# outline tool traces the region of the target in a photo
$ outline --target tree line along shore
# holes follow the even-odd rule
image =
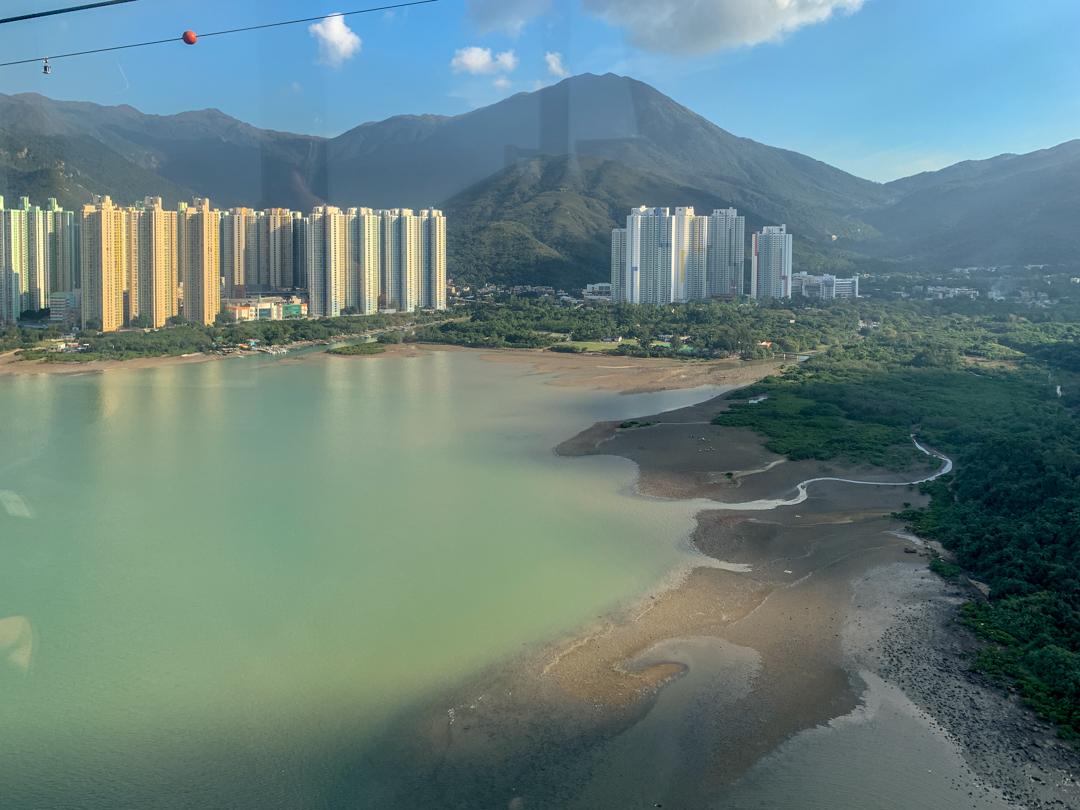
[[[741,304],[712,302],[662,306],[599,303],[584,307],[565,306],[545,299],[503,296],[442,312],[205,326],[186,323],[158,330],[79,334],[86,351],[68,355],[47,353],[47,343],[60,335],[18,327],[0,333],[0,351],[17,350],[27,360],[80,361],[208,353],[257,341],[264,346],[326,341],[336,336],[384,331],[406,341],[475,347],[581,351],[600,347],[614,355],[675,358],[697,364],[719,356],[758,359],[799,352],[805,360],[746,389],[743,401],[717,417],[717,424],[748,426],[768,438],[768,448],[794,459],[838,460],[900,469],[918,462],[910,435],[956,459],[956,471],[922,487],[932,498],[929,508],[900,513],[916,534],[938,540],[956,555],[958,569],[938,564],[939,573],[952,577],[968,575],[991,586],[988,602],[967,604],[957,618],[987,643],[970,664],[991,679],[1011,685],[1043,717],[1056,722],[1063,737],[1080,736],[1080,430],[1075,414],[1080,405],[1080,313],[1066,307],[1031,309],[1015,303],[956,299],[920,302],[786,300]],[[345,353],[378,353],[378,345]]]

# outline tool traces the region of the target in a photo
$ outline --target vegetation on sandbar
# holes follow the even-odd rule
[[[376,342],[374,343],[361,343],[335,347],[327,350],[328,354],[344,356],[351,356],[372,355],[385,353],[386,349],[385,345]]]

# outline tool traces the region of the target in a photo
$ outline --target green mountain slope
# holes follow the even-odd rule
[[[611,230],[624,224],[630,208],[637,206],[693,206],[700,212],[729,207],[729,202],[708,193],[613,161],[590,156],[542,156],[500,171],[442,204],[448,219],[448,260],[451,277],[463,283],[546,284],[567,289],[610,278]],[[752,211],[746,211],[748,232],[765,222]]]
[[[55,197],[64,208],[76,209],[91,201],[94,194],[109,195],[118,203],[128,205],[147,196],[160,196],[168,207],[175,207],[177,202],[190,200],[194,192],[135,164],[95,142],[75,137],[41,135],[0,129],[0,193],[8,206],[15,204],[20,196],[28,196],[34,204],[43,205],[49,197]]]
[[[646,84],[625,76],[582,74],[532,93],[520,93],[489,106],[450,118],[435,116],[400,116],[359,126],[328,142],[326,154],[331,170],[330,200],[337,205],[367,195],[371,205],[426,205],[431,199],[446,199],[515,161],[541,155],[587,155],[607,159],[705,191],[770,219],[771,224],[785,223],[808,238],[830,243],[833,234],[852,239],[870,239],[876,232],[861,219],[861,212],[887,204],[890,196],[881,185],[854,176],[809,157],[733,135]]]
[[[128,105],[106,106],[90,103],[55,100],[33,93],[0,96],[0,128],[37,137],[59,137],[91,142],[181,187],[193,189],[219,207],[249,206],[254,207],[285,206],[308,210],[327,199],[327,166],[323,138],[262,130],[212,109],[162,116],[145,114]]]
[[[877,226],[884,236],[868,244],[850,243],[853,250],[947,266],[1023,264],[1061,264],[1076,266],[1080,255],[1080,233],[1075,224],[1080,212],[1080,141],[1071,141],[1053,148],[1022,155],[1004,155],[984,161],[970,161],[937,171],[895,181],[887,186],[900,198],[888,207],[867,214],[867,220]]]

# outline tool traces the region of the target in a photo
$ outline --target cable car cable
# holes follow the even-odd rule
[[[308,18],[213,32],[199,35],[200,38],[244,32],[317,21],[336,16],[343,17],[439,2],[441,0],[412,0],[414,1],[341,13],[336,13]],[[43,58],[52,60],[121,50],[184,41],[182,36],[165,39],[57,55],[0,63],[0,67],[4,67],[42,62]]]
[[[137,0],[102,0],[102,1],[78,6],[40,12],[36,12],[0,19],[0,25],[15,22],[58,15],[92,9],[133,2]]]

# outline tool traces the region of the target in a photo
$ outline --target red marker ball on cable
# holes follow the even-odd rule
[[[197,36],[194,31],[188,30],[182,35],[182,39],[186,44],[191,45],[196,44],[197,40]]]

